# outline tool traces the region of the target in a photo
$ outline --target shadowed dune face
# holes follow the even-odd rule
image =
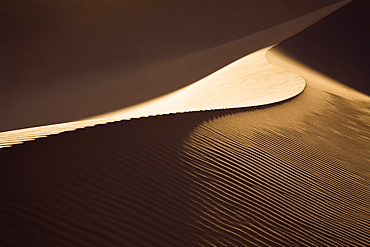
[[[370,96],[370,86],[368,68],[370,61],[370,51],[369,47],[370,41],[370,37],[369,33],[370,27],[370,21],[368,11],[370,8],[370,2],[365,0],[357,0],[350,3],[302,32],[286,40],[276,48],[284,52],[304,64],[340,82],[366,94]]]
[[[281,41],[284,32],[280,32],[271,38],[246,42],[243,46],[199,55],[198,53],[250,35],[338,1],[331,0],[299,1],[288,0],[280,1],[212,1],[212,4],[196,1],[73,1],[60,0],[54,1],[33,0],[27,1],[17,0],[15,1],[1,1],[0,6],[0,27],[3,34],[0,38],[0,46],[2,50],[0,57],[0,105],[6,105],[0,109],[2,119],[0,130],[8,130],[76,120],[112,111],[151,99],[188,85],[233,61],[249,53]]]
[[[196,199],[189,188],[194,186],[188,174],[191,168],[182,166],[180,151],[183,141],[197,124],[221,114],[221,112],[213,111],[154,117],[109,124],[62,134],[1,150],[0,155],[2,175],[1,180],[3,188],[0,195],[0,243],[4,245],[23,246],[35,245],[40,246],[84,245],[91,246],[101,245],[106,246],[122,245],[127,246],[137,245],[156,246],[189,246],[195,241],[198,230],[192,222],[194,210],[199,210],[192,204]]]
[[[349,99],[319,88],[309,78],[306,90],[296,98],[270,107],[258,107],[247,110],[225,110],[198,112],[160,116],[109,124],[61,134],[0,150],[2,190],[0,196],[0,223],[2,244],[14,246],[83,245],[91,246],[138,245],[162,246],[167,245],[185,246],[198,245],[257,246],[272,245],[276,246],[297,245],[355,245],[364,246],[370,242],[370,203],[368,195],[370,191],[369,150],[369,102]]]

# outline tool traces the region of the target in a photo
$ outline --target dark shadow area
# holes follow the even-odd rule
[[[266,108],[258,107],[255,108],[198,112],[152,117],[108,124],[61,134],[0,150],[1,187],[0,196],[0,242],[2,246],[97,246],[191,246],[197,237],[199,230],[192,225],[193,196],[189,192],[193,184],[189,175],[189,167],[184,166],[181,160],[181,151],[184,141],[192,130],[200,123],[227,114]]]
[[[104,113],[151,99],[188,85],[239,58],[247,54],[270,44],[258,40],[247,42],[244,47],[230,47],[222,51],[204,52],[282,23],[338,1],[334,0],[317,0],[304,3],[293,0],[276,1],[266,0],[249,0],[200,2],[196,1],[126,1],[110,0],[106,1],[64,0],[47,1],[43,0],[15,1],[0,1],[0,30],[2,34],[0,38],[0,99],[1,131],[76,120]]]
[[[359,0],[350,3],[302,32],[284,41],[275,48],[281,50],[306,65],[346,85],[364,93],[370,95],[369,73],[370,55],[370,20],[369,16],[370,2],[365,0]]]

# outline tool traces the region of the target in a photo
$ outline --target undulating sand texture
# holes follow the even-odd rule
[[[90,245],[159,246],[191,246],[195,245],[238,246],[285,246],[289,245],[310,246],[367,246],[370,242],[370,220],[369,125],[369,101],[352,100],[323,90],[310,80],[306,90],[296,98],[279,104],[251,109],[220,110],[167,115],[119,122],[69,132],[4,149],[0,153],[2,175],[1,210],[1,242],[6,246]]]
[[[195,219],[197,227],[203,230],[199,237],[198,244],[222,246],[294,246],[367,246],[370,242],[370,166],[370,130],[369,126],[370,114],[370,101],[352,101],[337,95],[309,86],[304,93],[291,101],[268,109],[224,115],[199,125],[191,132],[183,148],[185,162],[196,185],[192,192],[198,200],[200,211]]]
[[[286,100],[261,106],[188,112],[139,118],[78,129],[0,149],[1,190],[0,195],[0,244],[4,246],[370,246],[370,97],[353,89],[326,75],[324,71],[318,72],[303,62],[289,55],[289,46],[283,42],[264,54],[273,67],[301,76],[307,82],[304,90],[299,94]],[[292,37],[288,42],[306,51],[306,56],[315,56],[308,47]],[[343,7],[343,11],[352,12],[355,1]],[[324,19],[314,25],[333,24],[329,19]]]

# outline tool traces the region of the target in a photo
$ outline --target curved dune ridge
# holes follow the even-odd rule
[[[268,47],[240,59],[187,87],[161,97],[130,107],[78,121],[0,132],[0,148],[8,147],[28,141],[82,128],[139,117],[162,114],[175,113],[199,110],[204,110],[254,106],[273,103],[287,99],[296,95],[304,89],[304,81],[299,76],[271,65],[267,62],[264,56]],[[219,47],[211,49],[178,61],[172,61],[176,66],[172,67],[167,62],[161,70],[161,66],[150,70],[141,72],[140,78],[147,74],[153,76],[163,69],[170,70],[175,68],[180,65],[185,66],[192,61],[204,61],[206,68],[208,63],[222,64],[225,60],[231,61],[240,55],[240,52],[250,51],[263,48],[263,45],[271,45],[293,35],[304,28],[336,10],[350,1],[345,0],[266,30]],[[8,112],[12,108],[4,108]]]
[[[125,38],[115,52],[121,54],[127,52],[127,57],[121,58],[121,63],[101,70],[96,68],[91,71],[81,71],[80,59],[86,59],[81,52],[91,48],[90,45],[102,37],[93,37],[75,51],[67,63],[63,54],[60,64],[54,60],[43,66],[45,56],[55,59],[59,53],[68,47],[62,47],[54,50],[46,49],[48,42],[54,43],[49,39],[38,41],[45,46],[39,46],[40,51],[32,57],[33,64],[27,68],[15,69],[23,64],[26,68],[28,52],[24,52],[26,62],[22,62],[22,55],[18,53],[33,43],[26,44],[20,49],[16,49],[14,56],[0,61],[5,63],[4,68],[11,67],[6,71],[2,84],[4,90],[0,90],[0,104],[8,106],[0,108],[0,115],[3,119],[0,123],[0,131],[6,131],[72,121],[99,115],[146,101],[184,87],[241,58],[253,52],[275,44],[293,35],[349,2],[345,0],[285,22],[283,21],[300,15],[292,13],[286,16],[280,16],[282,24],[276,25],[280,22],[270,23],[270,28],[262,29],[258,23],[264,19],[258,18],[258,22],[253,21],[253,16],[245,18],[252,18],[253,28],[257,28],[257,33],[249,32],[250,27],[249,22],[235,24],[225,30],[235,29],[242,30],[246,29],[242,36],[224,35],[224,30],[220,28],[214,36],[227,40],[213,45],[209,35],[200,39],[208,40],[208,44],[201,49],[191,42],[187,45],[190,50],[186,52],[182,50],[172,52],[173,56],[166,59],[157,54],[159,45],[140,46],[140,43],[128,43]],[[99,56],[107,56],[101,53],[107,49],[111,49],[108,40],[87,55],[94,57],[84,63],[88,67],[96,63],[103,65],[107,58],[99,60]],[[158,32],[157,36],[162,38],[167,36],[160,34],[167,29],[161,30],[163,24],[153,28],[152,32]],[[247,12],[251,11],[245,1],[234,1],[234,5],[242,4]],[[130,62],[135,63],[136,59],[132,54],[136,54],[143,61],[132,68]],[[130,39],[142,34],[142,29],[133,30]],[[153,10],[156,14],[154,19],[161,22],[163,17],[158,10]],[[182,21],[178,28],[180,33],[187,26],[186,22]],[[72,42],[66,42],[65,46],[74,44],[78,45],[81,40],[77,39]],[[75,70],[76,75],[70,75],[71,64],[75,64]],[[117,41],[117,32],[110,36],[113,43]],[[113,25],[124,25],[117,30],[129,25],[123,21]],[[171,48],[167,40],[163,40],[162,46]],[[310,7],[300,10],[304,12],[313,6],[310,1]],[[72,35],[67,28],[65,36]],[[214,19],[214,15],[203,17]],[[36,52],[31,47],[29,53]],[[140,28],[143,23],[136,23]],[[192,26],[189,30],[196,30]],[[332,3],[334,0],[325,0]],[[36,62],[39,56],[43,57]],[[262,1],[257,1],[259,6]],[[99,24],[94,27],[99,29]],[[167,54],[165,48],[163,52]],[[78,58],[80,53],[82,58]]]
[[[296,88],[283,97],[279,92],[269,104],[232,108],[159,115],[107,123],[108,119],[92,119],[79,122],[65,123],[66,128],[58,131],[73,130],[0,150],[1,185],[0,196],[0,245],[5,246],[370,246],[370,97],[316,71],[279,49],[284,42],[274,48],[257,52],[232,64],[230,73],[220,71],[184,89],[191,98],[179,102],[171,101],[171,94],[153,103],[160,107],[163,102],[172,102],[175,107],[194,107],[191,100],[197,97],[207,98],[207,104],[218,97],[209,88],[211,82],[235,72],[235,87],[240,88],[237,64],[247,71],[239,70],[243,75],[254,65],[248,62],[248,57],[253,56],[259,61],[255,70],[263,69],[262,73],[270,79],[277,75],[276,89],[285,88],[285,76],[289,77]],[[19,140],[31,139],[49,132],[41,130],[36,136],[27,137],[29,129],[25,129]],[[88,128],[76,129],[81,122],[95,124],[103,120],[107,122]],[[196,87],[208,89],[210,96],[198,91],[191,92]],[[252,76],[248,86],[263,78]],[[225,101],[215,102],[215,106],[223,108]],[[301,46],[308,57],[310,53],[309,47]],[[49,128],[64,128],[62,123]],[[187,97],[179,91],[172,94]],[[243,101],[254,98],[249,94]],[[292,91],[296,97],[287,97]],[[121,112],[110,119],[122,116]],[[289,43],[295,45],[293,36]],[[222,80],[217,88],[224,86]],[[147,110],[145,103],[141,109]]]
[[[232,63],[218,71],[192,84],[177,91],[150,101],[120,110],[94,117],[90,119],[103,118],[116,118],[114,119],[139,117],[172,113],[231,108],[265,105],[282,101],[295,96],[302,92],[305,86],[305,81],[299,75],[291,73],[279,67],[274,66],[268,63],[265,57],[266,52],[271,48],[268,47],[246,56]]]
[[[292,0],[282,0],[273,4],[268,0],[237,0],[233,1],[215,0],[211,4],[194,0],[180,1],[125,1],[115,0],[107,1],[93,0],[88,3],[83,0],[72,1],[66,0],[47,1],[33,0],[0,1],[1,36],[0,43],[2,50],[0,61],[0,105],[5,107],[0,107],[0,131],[4,131],[74,121],[120,109],[153,99],[189,85],[234,61],[262,48],[273,45],[296,33],[349,2],[334,0],[313,0],[303,3]]]
[[[302,77],[275,66],[270,65],[265,58],[265,54],[269,48],[265,48],[244,57],[185,88],[153,100],[131,107],[121,110],[97,116],[81,121],[18,130],[5,132],[0,133],[0,148],[51,135],[99,124],[103,124],[110,122],[164,114],[231,108],[249,107],[274,103],[291,98],[302,92],[305,86],[305,82]]]

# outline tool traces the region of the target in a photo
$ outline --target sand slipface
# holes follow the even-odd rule
[[[307,83],[302,93],[286,101],[263,106],[170,114],[123,121],[67,132],[0,150],[1,188],[0,193],[0,244],[6,246],[234,246],[368,246],[370,242],[370,152],[370,97],[348,88],[292,59],[278,49],[273,49],[266,54],[270,63],[302,76]]]

